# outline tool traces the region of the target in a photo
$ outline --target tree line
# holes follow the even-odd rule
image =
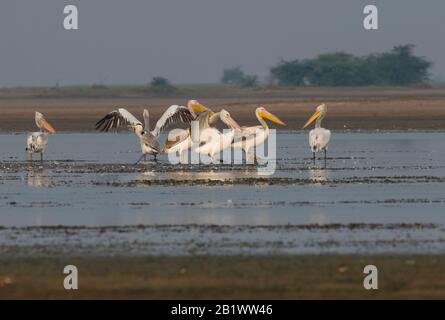
[[[413,55],[414,45],[403,45],[395,47],[389,51],[377,54],[372,54],[365,56],[357,56],[343,52],[321,54],[311,59],[282,60],[270,69],[270,78],[272,82],[281,86],[357,86],[380,85],[394,85],[401,86],[425,83],[429,80],[429,73],[432,63],[422,57]],[[222,83],[246,87],[253,87],[259,85],[257,76],[245,74],[240,67],[236,67],[224,70],[221,80]]]

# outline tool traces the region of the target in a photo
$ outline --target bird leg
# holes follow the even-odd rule
[[[324,166],[325,170],[327,166],[327,151],[328,150],[324,149]]]
[[[28,152],[28,156],[27,157],[28,161],[32,161],[32,152]]]
[[[40,161],[43,162],[43,152],[41,152],[40,155]]]
[[[143,154],[138,160],[135,164],[136,165],[143,159],[145,155]]]
[[[157,154],[154,154],[154,160],[157,164],[158,161],[157,158]]]
[[[314,151],[313,153],[312,159],[313,161],[314,166],[315,164],[316,156]]]

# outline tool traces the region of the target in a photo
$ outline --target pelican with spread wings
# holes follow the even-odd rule
[[[35,112],[35,122],[37,126],[40,130],[39,132],[33,132],[28,134],[27,139],[27,145],[26,150],[28,153],[28,160],[32,161],[32,157],[33,153],[40,153],[41,162],[43,159],[43,153],[45,152],[48,141],[48,135],[57,132],[48,121],[44,118],[43,114],[39,112]]]
[[[161,150],[158,141],[159,134],[170,125],[178,123],[190,123],[195,117],[195,110],[183,106],[173,105],[166,110],[157,122],[154,129],[150,131],[149,118],[149,112],[146,108],[143,113],[144,125],[126,109],[120,108],[109,113],[96,123],[96,130],[100,130],[102,132],[107,132],[111,129],[115,129],[122,127],[133,129],[141,144],[142,155],[136,163],[139,163],[143,158],[145,159],[147,154],[154,156],[154,160],[157,161],[157,156]]]

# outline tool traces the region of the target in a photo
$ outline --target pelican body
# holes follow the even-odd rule
[[[317,107],[315,112],[312,116],[306,123],[303,128],[303,129],[307,127],[315,121],[315,128],[309,132],[309,143],[311,150],[313,154],[313,159],[315,162],[315,154],[320,152],[324,152],[324,158],[326,162],[328,145],[331,137],[331,133],[330,130],[321,127],[321,123],[327,113],[327,108],[326,104],[322,104]]]
[[[26,150],[28,154],[28,160],[32,162],[32,157],[33,153],[40,153],[41,162],[43,159],[43,154],[46,149],[48,141],[48,135],[56,132],[56,131],[49,122],[47,122],[43,115],[39,112],[35,112],[35,122],[37,126],[40,130],[39,132],[32,132],[27,135],[27,143]]]
[[[120,108],[111,112],[96,123],[96,129],[103,132],[107,132],[114,127],[116,129],[122,126],[128,128],[132,128],[135,134],[139,138],[142,154],[137,163],[148,155],[152,155],[157,162],[157,156],[161,151],[158,139],[160,132],[170,125],[178,122],[189,123],[193,120],[194,116],[186,107],[176,105],[172,105],[166,110],[156,124],[155,128],[150,132],[149,117],[149,112],[146,108],[143,113],[144,123],[144,127],[140,121],[124,108]]]
[[[241,131],[241,127],[236,122],[230,115],[231,114],[227,111],[223,109],[216,114],[222,122],[227,125],[230,130],[222,133],[217,129],[213,127],[210,127],[211,123],[210,113],[209,111],[199,116],[199,137],[195,137],[194,131],[192,134],[192,140],[200,145],[194,150],[202,155],[208,155],[213,162],[215,162],[214,156],[224,150],[230,147],[234,139],[235,133]]]
[[[285,126],[285,123],[279,119],[279,118],[268,111],[263,107],[258,107],[255,112],[256,117],[260,124],[259,126],[243,127],[241,128],[241,132],[240,134],[242,139],[237,139],[233,144],[233,148],[241,148],[245,151],[246,157],[253,156],[255,160],[258,157],[251,153],[250,149],[259,145],[263,143],[269,136],[269,128],[264,118],[280,125]]]
[[[162,151],[167,154],[177,154],[181,157],[184,151],[189,150],[192,146],[192,140],[190,135],[191,131],[191,126],[187,130],[183,130],[180,134],[175,134],[174,139],[170,139],[168,136]],[[219,113],[215,113],[208,108],[203,105],[196,100],[188,100],[187,107],[191,114],[192,114],[193,120],[198,120],[198,116],[208,111],[209,113],[209,119],[208,121],[210,125],[214,124],[219,118]]]

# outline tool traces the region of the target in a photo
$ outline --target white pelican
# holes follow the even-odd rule
[[[263,107],[256,108],[255,114],[257,118],[261,125],[258,126],[244,127],[241,128],[241,135],[242,139],[237,139],[233,144],[233,148],[242,148],[246,154],[246,157],[252,155],[256,159],[257,157],[249,151],[251,148],[261,144],[268,138],[269,134],[269,127],[264,119],[267,119],[277,124],[285,126],[285,123],[281,121],[278,117],[269,112]]]
[[[223,109],[220,112],[216,113],[221,121],[231,129],[226,132],[222,133],[217,129],[209,126],[212,124],[210,116],[210,111],[205,112],[198,117],[199,125],[199,135],[197,137],[193,129],[191,135],[192,141],[198,144],[198,147],[194,150],[202,155],[208,155],[214,164],[215,161],[214,156],[232,145],[235,134],[236,131],[240,132],[241,128],[231,116],[229,112]]]
[[[313,155],[313,159],[315,162],[315,153],[324,151],[324,158],[326,162],[328,144],[330,140],[331,134],[330,130],[321,127],[321,122],[327,113],[327,108],[326,104],[320,104],[316,109],[316,111],[303,127],[303,129],[309,126],[312,122],[316,121],[315,124],[315,128],[310,131],[309,136],[309,144],[311,148]]]
[[[151,132],[149,129],[149,113],[146,108],[143,113],[145,127],[143,127],[142,123],[124,108],[120,108],[111,112],[96,123],[96,129],[101,131],[106,132],[113,128],[118,128],[121,126],[133,129],[141,144],[142,155],[136,163],[145,158],[147,154],[153,155],[156,162],[157,160],[157,156],[160,152],[160,147],[157,140],[161,131],[171,124],[179,122],[186,123],[190,123],[194,118],[194,116],[189,109],[183,106],[173,105],[168,108],[157,122],[155,127]]]
[[[181,135],[176,135],[174,139],[168,139],[171,137],[167,137],[162,152],[167,154],[171,154],[176,153],[181,157],[182,153],[192,147],[192,141],[190,135],[191,128],[190,127],[186,130],[182,130]],[[196,100],[189,100],[187,106],[189,110],[194,118],[193,120],[197,120],[198,115],[208,111],[210,112],[209,117],[210,115],[209,122],[212,126],[219,118],[219,114],[215,113],[208,108],[203,105]]]
[[[46,148],[48,140],[48,134],[52,134],[56,132],[52,125],[46,121],[43,115],[39,112],[35,112],[35,122],[37,126],[40,130],[40,132],[33,132],[28,134],[27,139],[27,145],[26,150],[28,153],[28,160],[32,161],[32,153],[40,153],[41,161],[43,161],[43,154]]]

